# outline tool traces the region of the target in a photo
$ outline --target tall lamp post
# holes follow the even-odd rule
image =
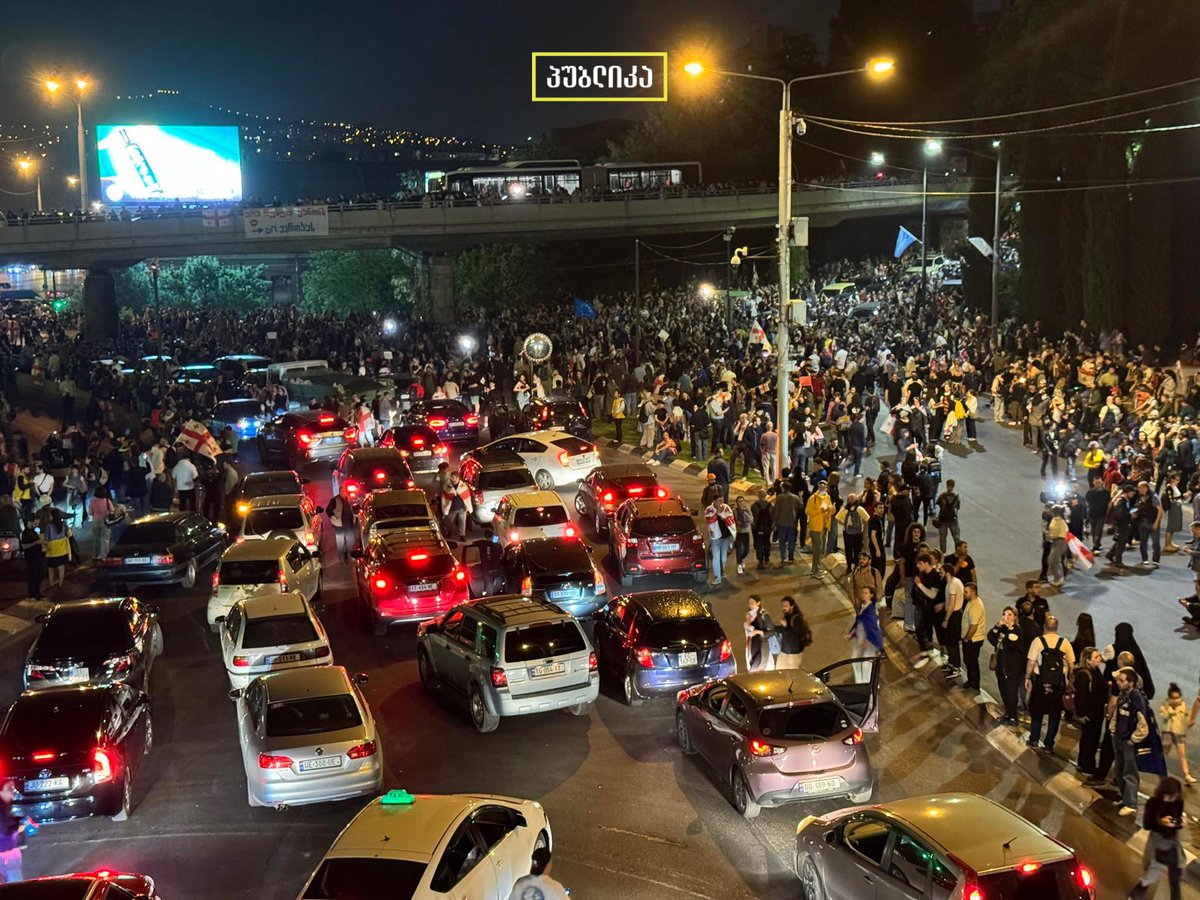
[[[876,79],[883,79],[895,73],[895,61],[889,57],[873,58],[863,67],[798,77],[792,80],[717,69],[710,70],[713,74],[774,83],[782,88],[782,99],[779,117],[778,206],[777,238],[780,297],[777,355],[777,428],[778,438],[777,475],[781,472],[789,457],[788,445],[789,359],[788,343],[789,339],[788,320],[790,304],[790,260],[789,237],[792,198],[791,155],[793,127],[798,123],[791,109],[791,87],[797,83],[849,75],[864,74]],[[689,62],[683,69],[687,74],[696,77],[707,71],[701,62]]]
[[[932,139],[925,141],[924,148],[923,161],[921,231],[921,276],[920,297],[921,305],[925,303],[927,295],[927,191],[928,163],[930,158],[939,155],[942,151],[943,146],[941,140]]]
[[[35,161],[29,158],[23,158],[17,161],[17,165],[23,174],[27,175],[33,175],[36,180],[36,211],[40,213],[43,209],[40,172]]]
[[[1001,179],[1001,156],[1002,148],[1001,141],[997,139],[992,141],[992,147],[996,152],[996,163],[992,254],[991,289],[991,338],[993,346],[998,345],[999,307],[998,294],[998,285],[1000,261],[1000,201]]]
[[[77,77],[72,82],[75,89],[74,94],[68,94],[77,106],[77,143],[79,172],[78,183],[80,194],[80,209],[85,212],[88,207],[86,153],[85,133],[82,112],[82,100],[86,91],[91,85],[87,80],[81,77]],[[45,88],[51,96],[59,96],[60,92],[64,92],[64,83],[54,79],[49,79],[44,82]]]

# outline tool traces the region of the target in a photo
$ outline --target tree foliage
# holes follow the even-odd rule
[[[158,284],[160,303],[165,307],[187,306],[201,310],[232,310],[246,312],[266,306],[270,301],[271,284],[263,265],[246,266],[226,265],[213,256],[190,257],[178,265],[160,264]],[[153,282],[148,264],[144,262],[113,274],[118,308],[141,309],[154,303]]]
[[[412,255],[398,249],[346,251],[320,251],[310,254],[309,269],[303,274],[303,293],[302,308],[309,312],[369,312],[389,310],[404,312],[412,308],[417,283],[416,262]]]
[[[454,260],[454,282],[457,302],[486,312],[494,312],[507,308],[544,302],[551,294],[552,272],[540,247],[523,243],[480,245],[460,253]]]

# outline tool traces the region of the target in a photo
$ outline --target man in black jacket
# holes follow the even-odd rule
[[[780,623],[775,630],[780,639],[780,652],[776,658],[776,669],[800,669],[802,664],[802,653],[812,642],[812,635],[803,615],[797,606],[793,597],[786,596],[781,599],[781,609],[782,613]]]

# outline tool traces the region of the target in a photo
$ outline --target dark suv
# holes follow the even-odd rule
[[[440,399],[436,400],[424,400],[413,404],[403,415],[403,425],[426,425],[435,432],[439,440],[445,442],[477,442],[479,437],[479,416],[463,403],[457,400]]]
[[[331,481],[333,493],[340,494],[356,509],[360,507],[366,495],[376,491],[414,489],[415,483],[412,472],[407,462],[395,448],[379,448],[366,447],[348,449],[343,453],[333,469]]]
[[[559,429],[584,439],[591,438],[591,418],[582,404],[577,400],[562,396],[553,396],[545,398],[532,398],[522,412],[529,431]]]
[[[530,539],[509,544],[504,548],[502,560],[507,590],[512,593],[544,597],[577,617],[588,616],[603,603],[607,590],[604,578],[592,559],[591,548],[577,537],[547,537]]]
[[[423,530],[417,529],[376,533],[361,550],[354,551],[358,600],[364,624],[376,636],[385,635],[388,625],[428,619],[469,598],[469,574],[453,554],[450,547],[434,526]]]
[[[631,586],[635,576],[650,573],[669,574],[690,572],[697,584],[707,581],[707,563],[704,539],[696,526],[692,511],[677,498],[666,499],[627,500],[615,512],[609,538],[611,557],[623,587]]]
[[[163,637],[156,610],[133,597],[82,600],[56,604],[51,611],[37,618],[42,627],[28,653],[24,673],[25,689],[38,689],[63,685],[85,683],[98,684],[121,681],[146,690],[154,662],[163,650]]]
[[[667,490],[659,485],[654,472],[644,464],[603,465],[590,472],[581,482],[575,498],[575,507],[582,519],[591,519],[596,535],[607,534],[611,515],[620,504],[627,499],[667,498]]]
[[[346,449],[357,446],[357,430],[344,419],[337,415],[324,410],[302,410],[287,413],[262,425],[258,437],[258,447],[261,461],[266,465],[275,460],[290,466],[297,466],[307,462],[321,460],[336,460]]]

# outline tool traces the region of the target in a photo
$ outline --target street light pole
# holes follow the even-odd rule
[[[928,153],[923,160],[921,223],[921,266],[920,303],[923,308],[926,301],[927,291],[927,188],[928,166]]]
[[[82,112],[82,94],[75,97],[77,108],[77,136],[80,196],[80,212],[86,212],[88,207],[85,133]],[[83,90],[82,85],[79,90]]]
[[[999,307],[998,292],[998,284],[1000,260],[1000,201],[1001,179],[1001,140],[993,140],[992,145],[996,152],[996,161],[994,207],[991,283],[991,338],[993,347],[998,345]]]

